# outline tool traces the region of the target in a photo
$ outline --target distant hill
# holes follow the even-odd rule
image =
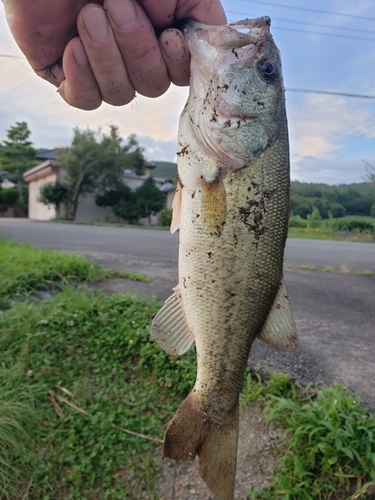
[[[159,177],[169,179],[171,179],[175,184],[176,180],[177,168],[177,164],[172,162],[159,161],[155,161],[154,163],[158,166],[151,172],[152,177]]]
[[[375,216],[375,187],[372,183],[367,182],[352,184],[344,184],[333,186],[321,183],[305,183],[294,181],[291,184],[291,211],[292,215],[298,215],[304,218],[311,213],[313,208],[317,208],[323,218],[327,218],[330,211],[334,217],[342,217],[346,215],[368,215]]]

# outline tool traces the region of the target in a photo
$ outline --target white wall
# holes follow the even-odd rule
[[[39,196],[39,192],[41,188],[44,184],[56,181],[57,176],[54,174],[47,177],[29,183],[29,218],[35,220],[48,220],[52,219],[56,217],[56,212],[53,207],[49,207],[45,205],[38,201]]]

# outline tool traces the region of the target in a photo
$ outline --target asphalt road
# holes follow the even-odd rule
[[[357,275],[286,269],[285,279],[298,331],[301,346],[293,353],[278,353],[256,340],[249,359],[253,366],[264,359],[270,369],[288,371],[298,380],[304,383],[318,381],[329,384],[335,380],[348,385],[354,390],[363,392],[363,403],[375,409],[375,278]],[[15,240],[62,251],[80,253],[104,266],[126,271],[136,271],[148,275],[151,283],[139,283],[126,280],[110,280],[101,284],[109,291],[136,291],[165,300],[177,282],[177,263],[178,235],[170,235],[168,231],[153,229],[125,228],[32,222],[24,220],[0,219],[0,236],[9,235]],[[287,244],[285,260],[290,263],[314,265],[319,269],[329,266],[338,269],[344,264],[355,270],[371,269],[375,273],[375,245],[362,243],[290,239]]]

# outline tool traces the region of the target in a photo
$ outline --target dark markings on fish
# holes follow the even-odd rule
[[[271,190],[264,190],[263,193],[263,197],[268,200],[272,199],[272,198],[274,195],[276,191],[275,189]]]
[[[237,127],[239,128],[241,124],[241,122],[239,119],[237,122]]]
[[[189,153],[188,148],[189,146],[187,145],[185,146],[178,152],[177,151],[177,156],[184,156],[184,155]]]
[[[207,254],[210,259],[212,256],[212,252],[208,252]]]
[[[238,208],[240,220],[247,226],[249,233],[254,233],[254,238],[258,241],[262,235],[268,231],[268,227],[263,224],[264,215],[267,210],[266,205],[266,201],[270,200],[273,197],[275,190],[264,190],[261,195],[260,199],[247,199],[246,205]],[[252,186],[258,190],[256,194],[259,194],[259,185],[255,181],[251,181]]]
[[[224,122],[224,126],[226,127],[230,127],[231,125],[231,120],[226,120],[228,121]]]
[[[195,196],[195,190],[191,195],[192,200]]]
[[[260,192],[260,187],[259,182],[258,184],[255,180],[251,179],[250,184],[251,182],[251,186],[255,189],[256,189],[256,193],[254,194],[258,195]]]
[[[176,175],[177,181],[181,189],[185,188],[184,187],[184,186],[183,182],[182,182],[179,174],[177,173]]]
[[[234,245],[237,246],[238,242],[238,238],[237,236],[233,231]]]
[[[212,122],[216,122],[217,120],[218,115],[216,111],[216,108],[213,108],[213,111],[212,116],[210,121]]]

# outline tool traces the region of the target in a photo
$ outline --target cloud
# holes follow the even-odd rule
[[[304,182],[326,183],[331,185],[364,182],[366,173],[365,167],[361,157],[352,158],[336,157],[310,157],[301,157],[296,161],[292,161],[291,168],[291,176],[292,180],[298,180]],[[375,154],[364,158],[372,165],[375,165]]]
[[[306,94],[301,98],[293,99],[293,103],[289,108],[289,129],[292,155],[298,158],[306,156],[322,157],[327,156],[343,149],[348,138],[356,134],[362,134],[368,137],[375,137],[375,120],[373,114],[366,104],[355,99],[351,100],[336,96],[313,94]]]
[[[164,161],[177,162],[177,157],[176,153],[177,151],[177,137],[168,141],[156,140],[148,136],[137,136],[139,142],[141,146],[145,148],[145,156],[148,160],[153,161]]]

